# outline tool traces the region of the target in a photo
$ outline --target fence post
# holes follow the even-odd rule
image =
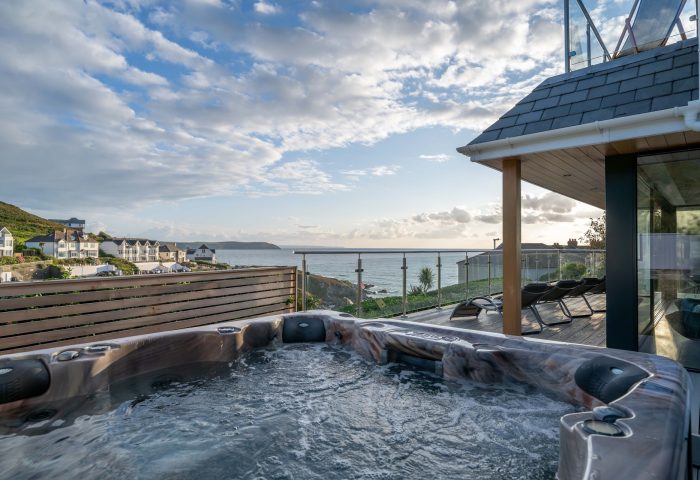
[[[438,301],[437,309],[441,311],[441,266],[442,268],[440,252],[439,254],[438,252],[437,261],[437,266],[436,264],[437,270],[437,303]]]
[[[488,295],[490,295],[492,290],[491,267],[492,262],[491,259],[491,252],[488,252],[487,258],[488,262]]]
[[[362,313],[362,271],[363,273],[361,254],[358,254],[357,267],[356,271],[357,273],[357,317],[361,319]]]
[[[593,252],[593,262],[592,275],[593,277],[597,277],[597,252]]]
[[[469,300],[469,261],[468,252],[466,252],[465,255],[465,262],[464,266],[465,270],[465,300]]]
[[[551,255],[549,252],[545,255],[547,255],[547,281],[548,283],[551,279]]]
[[[562,280],[562,271],[561,254],[561,250],[558,250],[558,266],[559,280]]]
[[[304,253],[302,256],[302,311],[306,312],[307,308],[307,300],[306,296],[307,284],[307,270],[306,257]]]
[[[403,255],[402,265],[401,270],[402,268],[402,318],[406,318],[407,310],[407,265],[405,253]]]

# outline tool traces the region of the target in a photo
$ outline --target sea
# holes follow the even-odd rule
[[[380,295],[393,295],[400,294],[402,290],[402,255],[393,253],[362,253],[363,270],[362,281],[369,290]],[[293,253],[294,249],[282,248],[281,249],[247,250],[230,250],[216,249],[217,262],[224,262],[234,266],[296,266],[301,269],[302,255]],[[357,283],[357,254],[306,254],[307,270],[310,273]],[[435,286],[437,286],[437,255],[430,253],[407,253],[407,288],[419,285],[418,276],[423,266],[433,269]],[[443,287],[458,283],[458,269],[457,262],[465,258],[465,253],[442,253],[441,258],[441,283]]]

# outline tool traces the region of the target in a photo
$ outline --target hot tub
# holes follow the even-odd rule
[[[682,478],[685,471],[684,447],[688,426],[689,379],[684,369],[671,360],[652,355],[521,338],[393,320],[365,321],[334,312],[320,311],[260,318],[122,339],[100,344],[86,344],[0,357],[0,477],[59,477],[70,472],[83,472],[83,477],[168,476],[183,478],[234,476],[293,478],[421,478],[427,474],[419,469],[423,460],[444,466],[444,471],[429,471],[436,478],[523,478],[506,464],[523,459],[529,478],[545,478],[555,472],[559,479]],[[302,425],[302,435],[286,439],[285,420]],[[85,465],[79,461],[108,438],[105,451]],[[310,467],[300,472],[284,468],[292,461]],[[170,471],[152,470],[165,457]],[[463,453],[470,449],[481,449],[472,461]],[[169,431],[169,448],[157,436]],[[496,449],[496,460],[487,460],[485,454]],[[190,408],[200,413],[189,419],[186,412]],[[238,443],[227,442],[229,435],[239,436]],[[285,449],[285,453],[271,454],[270,448]],[[248,452],[238,451],[241,444],[252,447]],[[512,443],[523,435],[526,445]],[[157,412],[170,411],[166,421]],[[139,461],[141,449],[150,452]]]

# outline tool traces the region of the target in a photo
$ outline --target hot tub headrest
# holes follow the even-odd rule
[[[321,342],[325,341],[326,335],[326,329],[322,318],[313,316],[290,316],[284,318],[283,331],[283,343],[290,343],[315,342]]]
[[[609,356],[598,356],[583,363],[575,372],[575,382],[582,390],[608,404],[626,394],[633,385],[648,376],[644,370],[633,364]]]
[[[6,360],[0,361],[0,404],[8,403],[37,396],[44,393],[48,390],[50,383],[50,375],[48,370],[44,363],[37,359],[23,359],[21,360]]]

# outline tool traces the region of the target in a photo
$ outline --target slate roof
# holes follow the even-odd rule
[[[625,57],[547,79],[468,145],[478,144],[540,132],[687,105],[689,101],[698,99],[698,66],[697,37],[664,47]]]

